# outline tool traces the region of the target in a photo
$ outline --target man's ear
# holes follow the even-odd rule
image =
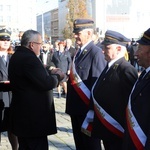
[[[29,48],[32,49],[33,45],[33,43],[31,41],[29,44]]]
[[[117,45],[119,46],[116,47],[119,52],[121,51],[121,46]]]

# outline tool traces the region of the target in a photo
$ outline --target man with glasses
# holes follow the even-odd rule
[[[11,93],[10,91],[4,92],[2,91],[5,89],[1,89],[0,92],[0,122],[1,120],[0,127],[0,132],[8,131],[8,135],[10,143],[11,143],[12,149],[13,150],[17,150],[18,148],[18,144],[17,137],[10,132],[9,129],[9,114],[10,108],[9,110],[11,99]],[[13,50],[11,46],[10,45],[10,39],[11,33],[6,29],[1,29],[0,32],[0,82],[3,82],[8,80],[8,68],[9,60],[13,53]]]
[[[28,30],[24,32],[21,41],[21,45],[16,51],[11,58],[8,70],[10,82],[12,89],[12,101],[11,105],[10,128],[13,133],[18,137],[19,146],[19,150],[27,150],[31,149],[40,150],[48,150],[48,141],[47,136],[53,134],[57,132],[54,106],[53,97],[53,88],[55,88],[64,77],[64,75],[60,69],[56,68],[52,70],[46,70],[44,66],[39,59],[40,51],[42,42],[42,38],[39,32],[32,30]]]

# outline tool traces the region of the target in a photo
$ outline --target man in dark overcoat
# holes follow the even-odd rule
[[[29,149],[44,150],[48,150],[48,143],[47,136],[53,134],[57,133],[56,126],[55,113],[54,106],[52,89],[58,85],[60,80],[64,77],[64,74],[57,68],[50,71],[47,71],[40,60],[39,55],[42,42],[42,38],[39,32],[32,30],[27,30],[23,35],[21,41],[21,46],[17,48],[16,52],[13,55],[10,60],[8,71],[9,75],[10,82],[12,90],[12,102],[10,108],[10,130],[18,137],[19,145],[19,150]]]
[[[110,30],[106,30],[105,37],[103,43],[102,41],[103,47],[103,51],[106,59],[108,63],[106,67],[93,87],[92,92],[92,97],[94,105],[94,113],[95,111],[94,117],[92,135],[103,140],[103,145],[104,143],[105,150],[121,150],[122,146],[123,137],[125,124],[125,111],[128,101],[128,97],[135,82],[138,76],[136,70],[130,63],[125,60],[126,48],[126,43],[130,40],[118,32]]]
[[[93,30],[94,24],[93,20],[89,19],[76,19],[74,22],[74,30],[76,42],[80,47],[80,48],[74,58],[71,69],[67,87],[68,88],[67,92],[66,111],[70,116],[72,125],[74,138],[76,147],[77,150],[85,150],[83,149],[90,150],[100,150],[101,148],[99,139],[94,138],[86,135],[82,132],[81,131],[81,127],[84,120],[88,111],[89,111],[90,107],[89,102],[90,104],[91,89],[94,83],[99,76],[103,70],[106,64],[102,50],[96,46],[95,45],[92,40]]]

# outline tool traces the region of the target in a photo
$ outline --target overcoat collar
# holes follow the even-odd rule
[[[135,87],[132,93],[131,97],[132,99],[136,98],[136,96],[141,95],[142,95],[142,91],[143,91],[147,84],[149,84],[150,80],[150,71],[149,71],[140,82],[140,84],[139,82],[136,86],[135,84]]]

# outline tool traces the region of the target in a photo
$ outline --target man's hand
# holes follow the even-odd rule
[[[51,70],[51,74],[55,74],[60,76],[60,80],[63,80],[65,76],[65,75],[60,68],[54,68]]]

